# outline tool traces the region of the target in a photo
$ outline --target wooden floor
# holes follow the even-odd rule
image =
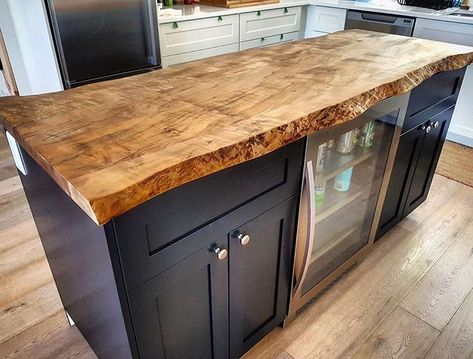
[[[324,358],[473,358],[473,188],[437,175],[428,200],[379,242],[369,257],[305,311],[287,329],[277,328],[253,348],[244,358],[276,358],[281,359]],[[5,144],[4,137],[0,137],[0,358],[96,358],[76,328],[68,325],[23,192]]]

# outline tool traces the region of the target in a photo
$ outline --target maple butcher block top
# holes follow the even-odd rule
[[[268,153],[315,131],[351,120],[370,107],[388,97],[405,93],[435,73],[461,68],[473,62],[473,48],[425,40],[357,30],[349,30],[314,39],[303,40],[277,46],[234,53],[122,79],[97,83],[57,93],[23,97],[0,98],[0,119],[3,125],[74,201],[98,224],[102,224],[159,194],[204,176]]]

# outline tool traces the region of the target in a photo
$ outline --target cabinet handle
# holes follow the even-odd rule
[[[284,10],[284,14],[287,14],[288,12],[288,10],[285,6]]]
[[[218,16],[218,21],[223,21],[223,20],[222,16]]]
[[[433,127],[429,124],[426,128],[425,131],[427,134],[431,132],[432,128]]]
[[[284,35],[282,33],[280,36],[280,40],[283,40]]]
[[[244,235],[240,233],[237,237],[240,242],[241,245],[246,246],[250,241],[251,237],[247,234]]]
[[[265,41],[265,38],[263,37],[262,36],[261,41]]]
[[[434,124],[433,122],[433,128],[435,128],[435,129],[439,127],[439,123],[437,120]]]
[[[257,16],[261,16],[261,11],[257,11],[257,15],[256,13]]]
[[[221,261],[227,258],[228,252],[225,248],[220,248],[216,245],[213,245],[210,249],[210,251],[216,254],[218,259],[219,260]]]
[[[179,27],[177,22],[173,22],[173,28],[177,29]]]

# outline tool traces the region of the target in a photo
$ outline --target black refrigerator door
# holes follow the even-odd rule
[[[157,29],[156,5],[154,0],[48,0],[50,15],[66,87],[71,87],[109,77],[113,77],[135,72],[159,65],[159,51]]]

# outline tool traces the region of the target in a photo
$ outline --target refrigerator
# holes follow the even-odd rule
[[[286,324],[291,322],[306,305],[334,283],[357,263],[369,250],[373,245],[382,207],[390,177],[408,102],[409,93],[384,100],[349,122],[317,132],[308,137],[307,141],[298,221],[290,307]]]
[[[156,0],[46,0],[47,9],[65,88],[72,88],[89,83],[136,74],[161,68],[160,59]]]

